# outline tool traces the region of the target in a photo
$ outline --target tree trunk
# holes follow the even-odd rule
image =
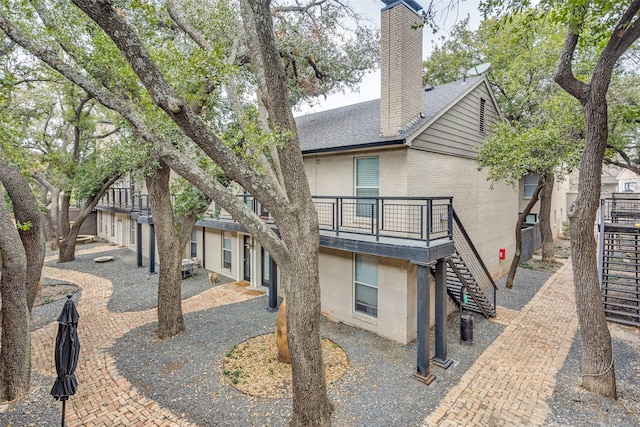
[[[58,263],[70,262],[76,259],[75,258],[76,240],[79,234],[79,230],[80,228],[74,225],[59,241]]]
[[[161,161],[161,167],[152,175],[147,177],[146,181],[149,192],[149,200],[155,228],[160,263],[158,289],[158,323],[157,336],[161,339],[169,338],[178,334],[185,330],[185,326],[181,306],[182,256],[196,219],[195,215],[185,218],[179,224],[174,221],[174,217],[169,186],[170,178],[170,168]]]
[[[27,229],[18,231],[27,259],[26,283],[27,295],[27,305],[30,314],[38,291],[45,254],[45,243],[42,235],[41,216],[37,200],[28,183],[18,168],[7,163],[0,159],[0,178],[13,203],[14,217],[17,222],[23,224],[31,223]]]
[[[594,236],[594,225],[599,204],[602,162],[607,142],[607,106],[604,100],[597,101],[591,99],[584,107],[586,123],[586,131],[585,146],[580,167],[580,179],[578,187],[578,196],[570,211],[571,254],[573,269],[577,311],[582,341],[582,373],[583,385],[586,389],[608,397],[617,398],[615,375],[611,337],[608,329],[600,292],[597,265],[597,245]]]
[[[27,272],[27,257],[17,230],[10,217],[4,198],[0,196],[0,251],[2,262],[2,272],[0,278],[0,296],[2,300],[1,314],[2,318],[2,331],[0,351],[0,401],[14,400],[28,392],[30,384],[31,364],[30,319],[27,303],[27,290],[26,286]]]
[[[331,426],[331,416],[333,412],[333,406],[327,397],[320,331],[320,317],[321,313],[318,265],[319,239],[313,237],[319,234],[310,233],[303,224],[301,231],[291,223],[291,227],[279,227],[280,231],[284,229],[289,231],[283,237],[296,255],[283,271],[283,285],[287,299],[286,310],[287,333],[292,370],[293,404],[293,414],[290,426]]]
[[[531,199],[523,211],[520,215],[516,224],[515,233],[516,243],[515,248],[515,252],[507,277],[505,285],[506,288],[511,289],[513,286],[518,266],[520,262],[522,249],[522,227],[526,219],[533,207],[537,203],[539,195],[543,187],[543,178],[541,175],[537,186],[532,195]]]
[[[553,173],[548,172],[542,175],[543,183],[543,187],[540,193],[540,202],[539,221],[542,240],[542,262],[555,262],[555,253],[553,239],[553,234],[551,226],[551,204],[555,178]]]
[[[60,233],[59,225],[60,207],[60,193],[59,189],[55,188],[51,193],[51,206],[49,210],[53,234],[52,234],[50,242],[50,249],[55,250],[59,249]]]
[[[287,364],[291,364],[291,360],[289,350],[287,330],[286,321],[286,299],[283,299],[278,310],[276,320],[276,341],[278,352],[278,361]]]

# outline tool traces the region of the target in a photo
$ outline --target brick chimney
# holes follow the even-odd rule
[[[413,29],[412,27],[422,23],[422,18],[417,12],[423,8],[413,0],[383,0],[386,4],[381,13],[381,136],[394,136],[414,123],[422,115],[422,28]]]

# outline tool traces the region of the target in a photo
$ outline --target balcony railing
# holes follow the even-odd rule
[[[312,199],[318,215],[320,230],[335,233],[336,236],[356,235],[371,236],[378,242],[382,238],[391,238],[426,242],[427,247],[432,241],[439,239],[453,239],[452,197],[390,197],[316,196]],[[100,205],[123,208],[136,212],[150,212],[148,195],[133,191],[128,188],[111,188],[101,200]],[[269,213],[258,200],[247,194],[242,194],[237,196],[258,215],[269,222],[273,221]],[[233,216],[217,205],[205,214],[205,218],[220,220],[234,221]]]
[[[374,236],[377,241],[383,237],[425,241],[428,246],[431,241],[438,239],[452,239],[452,197],[345,197],[315,196],[313,200],[317,212],[321,230],[333,232],[337,235],[346,234],[356,234]]]
[[[143,194],[139,191],[132,191],[132,189],[127,187],[121,188],[113,187],[108,190],[105,193],[98,203],[98,206],[116,207],[134,212],[150,213],[149,196],[148,194]]]
[[[604,222],[613,223],[623,223],[634,224],[640,222],[640,199],[635,194],[620,194],[616,193],[614,198],[601,199],[602,218]]]

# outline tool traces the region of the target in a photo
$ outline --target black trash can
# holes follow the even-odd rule
[[[462,342],[471,344],[473,340],[473,314],[462,314],[460,317],[460,337]]]

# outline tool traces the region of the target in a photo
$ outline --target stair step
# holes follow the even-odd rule
[[[631,313],[623,311],[614,310],[605,308],[605,314],[608,314],[629,317],[640,319],[640,314],[636,313]]]
[[[640,326],[640,321],[634,321],[612,317],[607,316],[606,319],[611,322],[627,325],[632,326]]]
[[[605,310],[610,309],[614,309],[619,308],[633,310],[640,312],[640,305],[631,305],[619,303],[612,302],[610,301],[604,301],[603,303],[605,306]]]

